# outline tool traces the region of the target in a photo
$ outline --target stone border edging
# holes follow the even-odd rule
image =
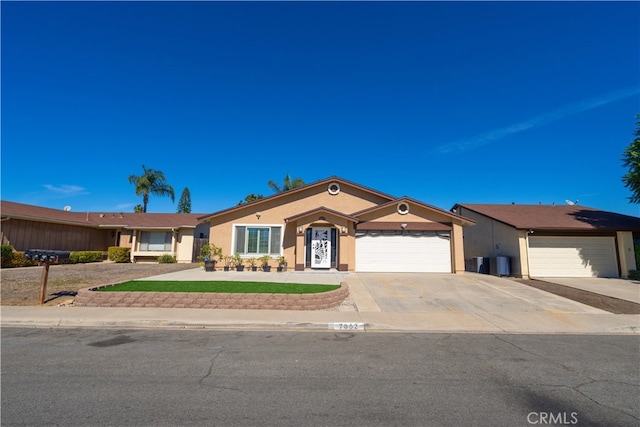
[[[340,288],[322,293],[304,294],[232,293],[165,292],[96,292],[97,289],[114,285],[109,285],[80,289],[76,295],[75,306],[84,307],[115,307],[156,308],[197,308],[220,309],[261,309],[284,310],[317,310],[331,308],[339,304],[348,296],[349,290],[346,282],[340,282]]]

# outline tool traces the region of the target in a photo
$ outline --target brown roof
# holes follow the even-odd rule
[[[468,204],[462,203],[455,206],[465,208],[519,229],[573,230],[640,231],[640,218],[601,210],[579,205],[528,205],[506,204]]]
[[[114,228],[118,227],[129,228],[171,228],[194,227],[199,223],[198,218],[203,214],[161,213],[133,213],[111,212],[74,212],[6,201],[0,201],[0,209],[2,217],[14,218],[28,220],[71,224],[73,225],[103,228]]]

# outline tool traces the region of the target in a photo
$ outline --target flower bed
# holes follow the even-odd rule
[[[80,289],[76,297],[75,306],[94,307],[124,307],[179,308],[239,309],[305,310],[316,310],[330,308],[340,304],[349,294],[347,282],[340,282],[340,288],[332,291],[310,294],[227,293],[173,292],[96,292],[100,287]]]

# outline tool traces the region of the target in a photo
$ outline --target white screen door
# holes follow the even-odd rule
[[[326,227],[312,227],[311,250],[311,268],[330,268],[331,264],[330,257],[331,251],[330,228]]]

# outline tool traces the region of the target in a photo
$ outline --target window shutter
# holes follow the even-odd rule
[[[270,246],[270,255],[280,255],[281,235],[281,227],[271,227]]]
[[[238,226],[237,228],[236,226],[236,244],[235,253],[237,253],[244,254],[245,250],[245,231],[246,227],[242,226]]]

